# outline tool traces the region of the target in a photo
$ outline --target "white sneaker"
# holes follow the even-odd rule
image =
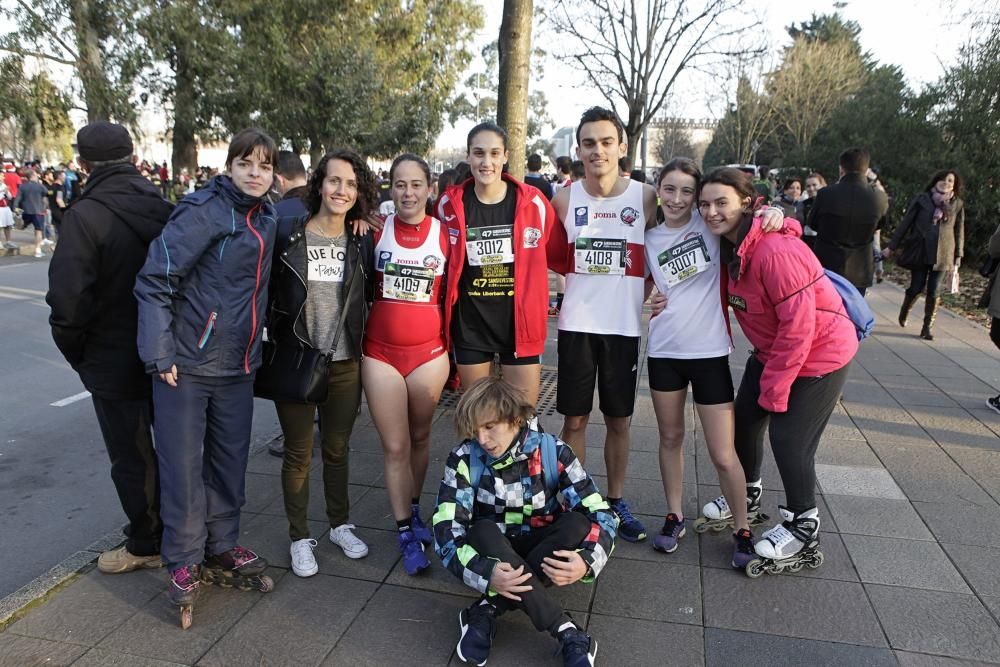
[[[356,527],[352,524],[343,524],[330,530],[329,538],[331,542],[341,547],[346,556],[353,559],[359,559],[368,555],[368,546],[356,536],[353,531]]]
[[[54,244],[56,243],[49,239],[43,239],[42,244],[44,246],[51,246],[56,245]]]
[[[41,258],[43,257],[43,253],[40,247],[34,251],[34,257],[37,258]]]
[[[318,545],[316,540],[307,538],[291,542],[290,550],[292,570],[294,574],[300,577],[309,577],[318,573],[318,566],[312,551]]]
[[[16,249],[20,246],[12,242],[7,242],[5,243],[4,244],[4,248],[9,249]]]

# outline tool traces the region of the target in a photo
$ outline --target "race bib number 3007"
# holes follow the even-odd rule
[[[626,239],[616,239],[577,237],[575,244],[575,273],[598,275],[624,275],[626,267],[627,243]]]
[[[513,227],[508,225],[486,227],[468,228],[466,236],[466,249],[469,266],[482,266],[502,264],[511,264],[514,260],[512,239],[513,233]]]
[[[702,236],[698,235],[687,239],[659,254],[657,260],[668,287],[673,287],[694,276],[711,268],[712,264],[708,250]]]
[[[385,265],[383,275],[383,283],[382,294],[383,298],[418,303],[429,303],[433,287],[435,275],[433,269],[421,267],[405,266],[390,262]]]

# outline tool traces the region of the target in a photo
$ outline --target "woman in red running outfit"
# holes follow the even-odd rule
[[[430,566],[422,546],[434,542],[431,532],[421,520],[419,500],[428,464],[428,451],[432,417],[450,369],[443,327],[443,299],[445,267],[449,249],[447,228],[437,219],[425,214],[430,191],[430,169],[424,160],[410,153],[395,158],[390,170],[391,195],[396,208],[375,240],[376,284],[375,299],[363,344],[362,381],[375,425],[383,444],[386,486],[399,533],[399,546],[407,574],[414,575]]]

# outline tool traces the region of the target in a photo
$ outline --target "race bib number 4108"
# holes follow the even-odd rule
[[[473,228],[467,228],[466,237],[466,249],[469,266],[483,266],[501,264],[511,264],[514,260],[512,239],[513,233],[513,227],[509,225]]]
[[[626,267],[627,243],[626,239],[615,239],[578,237],[575,242],[575,273],[598,275],[624,275]]]

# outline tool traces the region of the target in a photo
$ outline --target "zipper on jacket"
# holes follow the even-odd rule
[[[305,298],[303,301],[291,324],[291,329],[293,333],[305,347],[311,347],[311,344],[300,336],[296,330],[295,326],[302,314],[305,304]],[[284,252],[280,257],[281,260],[301,282],[307,295],[308,293],[308,286],[305,280],[286,258]]]
[[[249,229],[257,239],[259,244],[259,252],[256,270],[256,274],[255,287],[253,292],[251,304],[252,322],[250,335],[244,357],[244,370],[246,374],[250,374],[249,361],[249,353],[256,335],[257,319],[257,298],[260,286],[263,260],[265,251],[265,245],[262,237],[258,231],[252,225],[251,220],[253,213],[261,208],[260,203],[247,213],[246,218],[246,223]]]
[[[212,311],[207,321],[199,341],[198,346],[199,349],[203,349],[212,333],[218,315],[217,311]]]

